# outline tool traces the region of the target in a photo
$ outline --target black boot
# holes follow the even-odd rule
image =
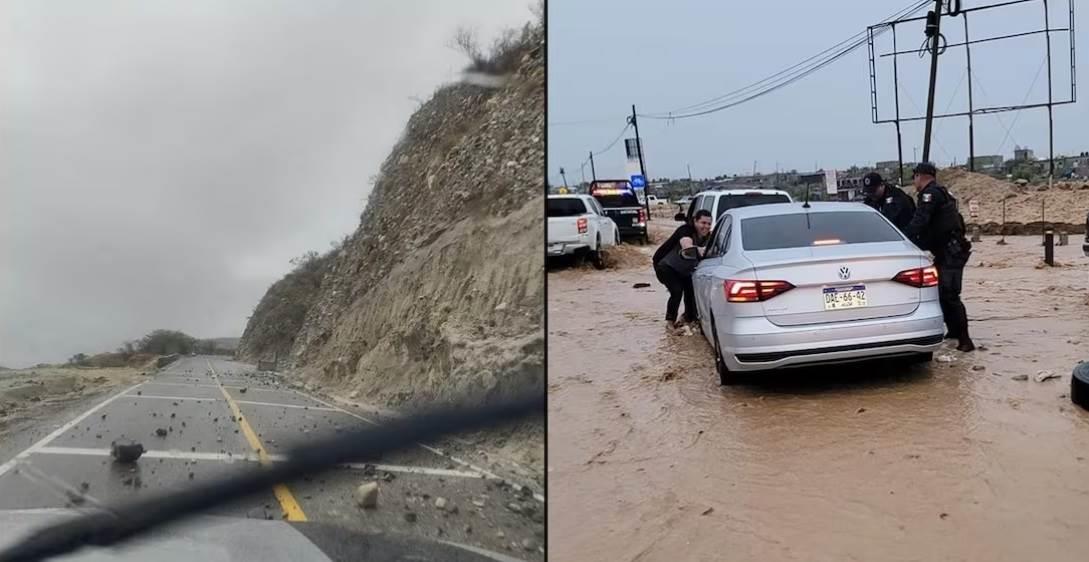
[[[960,336],[958,337],[959,343],[956,350],[963,352],[969,352],[974,351],[976,347],[970,337],[969,337],[967,325],[965,325],[961,330]]]

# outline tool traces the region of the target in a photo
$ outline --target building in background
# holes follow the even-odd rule
[[[987,155],[983,156],[977,156],[969,159],[969,169],[973,169],[975,172],[986,173],[990,173],[1002,170],[1004,162],[1004,157],[1000,155]]]
[[[1027,147],[1023,147],[1017,146],[1014,151],[1014,156],[1013,160],[1019,162],[1024,162],[1031,161],[1035,160],[1035,158],[1033,150]]]

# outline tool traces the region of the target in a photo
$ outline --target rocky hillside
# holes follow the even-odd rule
[[[441,400],[471,392],[485,400],[531,385],[543,387],[543,275],[544,65],[543,33],[528,27],[520,38],[517,68],[502,80],[480,80],[443,87],[410,118],[403,136],[383,165],[357,230],[319,265],[321,275],[310,291],[300,291],[290,274],[269,290],[248,323],[238,354],[245,360],[268,359],[275,353],[294,374],[328,387],[357,392],[360,400],[389,405],[418,400]],[[279,322],[289,307],[301,322],[298,326]]]

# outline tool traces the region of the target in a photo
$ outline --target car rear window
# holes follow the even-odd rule
[[[821,212],[817,213],[798,213],[741,219],[742,246],[747,251],[769,250],[817,246],[902,241],[902,235],[876,212]]]
[[[642,207],[638,199],[634,194],[629,192],[622,195],[595,195],[594,198],[605,208],[636,207]]]
[[[551,198],[547,200],[547,217],[568,217],[581,215],[587,212],[586,206],[582,200],[577,198],[559,198],[553,199]]]
[[[773,194],[754,193],[738,195],[727,194],[719,196],[719,204],[718,211],[719,215],[730,209],[764,204],[777,203],[789,203],[790,199],[786,196],[782,194]]]

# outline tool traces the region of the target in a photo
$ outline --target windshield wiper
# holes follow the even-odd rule
[[[86,545],[103,546],[115,545],[163,525],[247,496],[267,491],[272,486],[335,467],[340,464],[391,452],[459,432],[497,427],[545,411],[545,395],[533,393],[502,403],[477,407],[442,407],[390,422],[377,427],[366,426],[292,449],[284,462],[258,468],[205,484],[197,484],[180,491],[125,503],[48,526],[39,530],[0,553],[0,562],[28,562],[68,553]]]

